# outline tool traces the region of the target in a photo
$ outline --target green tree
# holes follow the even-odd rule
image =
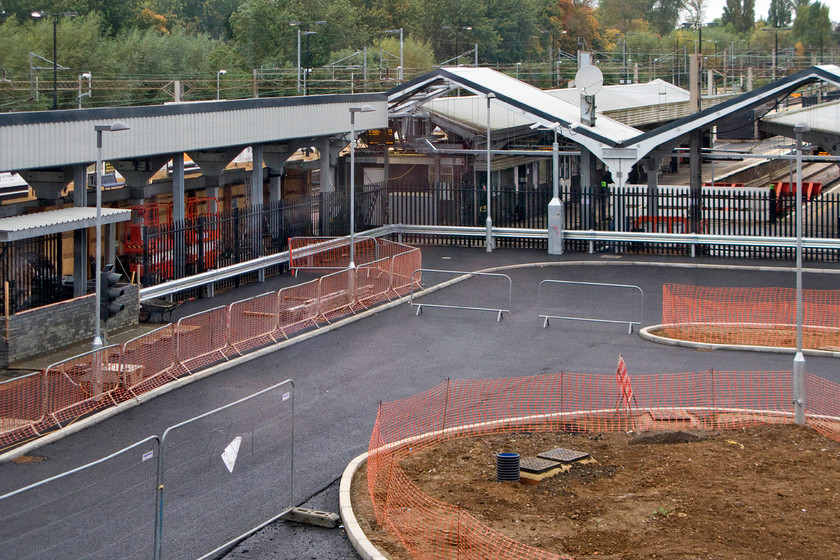
[[[815,47],[831,43],[831,23],[829,17],[829,7],[819,2],[814,3],[801,6],[797,9],[796,16],[792,26],[791,34],[794,40],[801,42],[804,46]]]
[[[666,36],[674,30],[679,20],[680,13],[684,10],[685,6],[684,0],[654,0],[650,6],[648,14],[651,30],[657,33],[661,36]]]
[[[647,19],[650,13],[651,4],[649,0],[600,0],[596,14],[601,25],[605,28],[614,28],[623,34],[638,31],[646,27]]]
[[[768,15],[768,20],[767,22],[771,27],[778,28],[784,27],[790,24],[792,18],[791,9],[791,3],[787,0],[771,0]]]
[[[729,25],[738,33],[745,33],[749,31],[753,28],[755,21],[755,8],[754,0],[727,0],[721,19],[721,24],[725,26]]]

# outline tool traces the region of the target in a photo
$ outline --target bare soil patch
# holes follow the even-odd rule
[[[677,327],[664,327],[657,330],[653,333],[665,337],[680,340],[713,344],[728,344],[751,345],[796,348],[796,327],[778,326],[772,329],[756,327],[738,326],[723,326],[710,324],[708,325],[681,325]],[[840,350],[840,334],[836,331],[825,329],[815,329],[803,328],[803,348],[821,350],[836,351]]]
[[[528,545],[580,560],[692,559],[840,559],[840,445],[809,428],[792,425],[758,425],[743,429],[714,432],[570,433],[515,433],[449,440],[403,459],[402,467],[424,492],[439,500],[458,505],[494,529]],[[573,464],[572,469],[534,485],[495,481],[495,453],[516,451],[525,458],[556,447],[588,452],[594,462]],[[356,515],[370,540],[394,559],[411,558],[394,537],[376,525],[367,491],[366,470],[361,468],[354,481],[352,498]]]

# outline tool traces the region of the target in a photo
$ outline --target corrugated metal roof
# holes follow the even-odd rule
[[[74,207],[51,211],[4,218],[0,219],[0,242],[9,242],[92,227],[96,226],[96,208],[78,208]],[[131,210],[103,208],[101,212],[101,224],[108,224],[129,221],[131,217]]]

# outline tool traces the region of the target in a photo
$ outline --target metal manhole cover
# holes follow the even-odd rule
[[[542,474],[561,465],[556,461],[538,458],[536,457],[524,457],[520,459],[520,471],[536,474]]]
[[[562,462],[573,462],[589,457],[589,453],[573,450],[561,448],[557,448],[549,451],[543,452],[538,454],[537,457],[550,460]]]

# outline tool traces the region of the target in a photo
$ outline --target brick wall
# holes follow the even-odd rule
[[[94,329],[94,313],[98,313],[98,305],[93,294],[19,313],[9,317],[8,335],[0,346],[0,367],[6,368],[10,364],[36,356],[51,353],[71,345],[87,340],[92,340]],[[101,326],[104,334],[138,323],[139,301],[138,285],[125,285],[125,294],[116,300],[126,308]]]

